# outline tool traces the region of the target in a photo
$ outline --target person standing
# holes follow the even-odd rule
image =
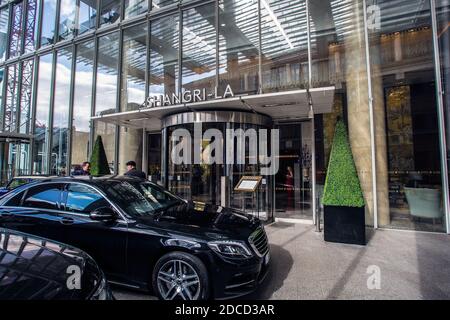
[[[89,162],[86,161],[81,164],[81,168],[75,170],[72,175],[75,176],[83,176],[90,175],[90,162]]]
[[[145,173],[141,171],[136,169],[136,162],[134,161],[128,161],[126,164],[127,168],[127,172],[123,175],[128,176],[137,177],[142,179],[146,179],[146,175]]]

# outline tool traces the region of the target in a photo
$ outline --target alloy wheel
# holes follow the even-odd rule
[[[194,268],[189,264],[181,260],[168,260],[159,270],[157,276],[157,285],[160,293],[164,300],[172,300],[176,299],[189,300],[195,300],[199,299],[201,291],[200,279]]]

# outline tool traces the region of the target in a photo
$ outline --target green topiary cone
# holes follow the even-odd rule
[[[107,159],[107,158],[101,136],[97,136],[91,158],[90,162],[91,166],[90,173],[92,176],[96,176],[109,175],[110,173],[109,165]]]
[[[328,168],[322,201],[324,205],[329,206],[363,207],[365,203],[360,183],[349,142],[345,125],[342,120],[338,120],[336,127]]]

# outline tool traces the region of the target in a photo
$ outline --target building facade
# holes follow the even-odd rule
[[[126,161],[135,160],[151,179],[188,199],[230,206],[256,213],[264,220],[281,219],[314,221],[319,207],[336,121],[341,118],[347,124],[351,146],[366,202],[366,221],[368,226],[450,233],[448,164],[450,128],[450,0],[58,0],[1,0],[0,5],[0,162],[2,183],[15,175],[32,174],[69,175],[74,166],[88,160],[96,137],[101,135],[112,173],[124,173]],[[242,176],[259,176],[261,165],[248,160],[245,164],[215,163],[177,163],[170,157],[179,141],[177,128],[192,134],[198,129],[203,135],[198,145],[204,147],[217,139],[204,134],[211,129],[226,135],[227,130],[279,129],[279,169],[276,175],[264,175],[257,195],[236,192],[234,188]],[[192,140],[189,145],[191,157],[200,152]],[[222,141],[223,153],[231,147]]]

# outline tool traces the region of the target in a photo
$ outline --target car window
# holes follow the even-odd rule
[[[18,178],[14,178],[16,179],[10,180],[12,181],[8,184],[7,189],[10,190],[14,189],[29,182],[29,179]]]
[[[137,182],[126,182],[128,181],[118,182],[114,181],[103,186],[104,190],[108,196],[126,212],[131,215],[136,216],[144,216],[153,214],[157,210],[167,208],[177,204],[182,204],[183,201],[161,188],[149,183],[136,181]]]
[[[67,190],[66,211],[89,214],[91,212],[101,207],[106,207],[110,205],[106,199],[99,193],[92,188],[84,185],[78,184],[68,184]]]
[[[5,203],[5,206],[20,206],[21,202],[23,196],[25,191],[21,191],[23,192],[20,192],[16,195],[14,196]]]
[[[31,187],[27,192],[23,204],[24,207],[39,208],[46,209],[50,209],[59,210],[58,205],[60,198],[62,188],[62,184],[44,184]]]

